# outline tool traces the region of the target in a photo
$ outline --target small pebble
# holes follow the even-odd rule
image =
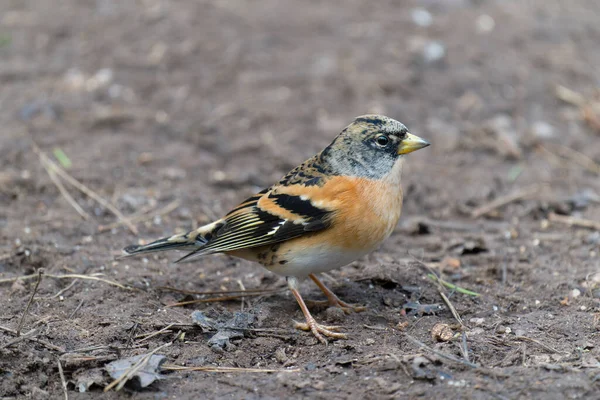
[[[433,340],[440,342],[445,342],[449,341],[453,338],[454,334],[452,330],[448,324],[442,323],[438,323],[433,326],[431,331],[431,335]]]
[[[486,14],[484,14],[479,16],[476,20],[476,27],[478,32],[481,33],[488,33],[492,31],[494,29],[495,25],[495,20],[490,16]]]
[[[423,8],[419,7],[411,10],[411,17],[414,23],[418,26],[423,27],[427,27],[431,25],[433,21],[433,17],[431,13],[427,10]]]
[[[437,41],[430,41],[424,46],[422,54],[425,62],[430,63],[435,63],[441,60],[445,57],[446,53],[446,48],[441,42]]]
[[[503,334],[508,334],[512,332],[512,330],[510,327],[502,326],[503,325],[497,327],[499,328],[496,329],[496,333]]]
[[[554,136],[554,129],[551,125],[546,122],[542,121],[535,121],[531,127],[531,131],[536,137],[541,138],[550,138]]]
[[[275,352],[275,357],[279,363],[283,364],[289,360],[288,356],[286,355],[285,350],[284,348],[280,347]]]

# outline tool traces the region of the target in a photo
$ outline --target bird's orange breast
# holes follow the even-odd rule
[[[289,188],[289,194],[306,195],[315,206],[325,208],[332,211],[331,227],[324,231],[298,238],[293,241],[302,242],[303,247],[310,246],[313,241],[317,244],[324,240],[328,241],[332,246],[349,249],[373,248],[390,235],[397,223],[401,213],[402,201],[402,192],[399,184],[390,184],[384,180],[373,180],[357,177],[338,176],[330,179],[326,184],[319,188],[303,188],[294,194],[294,188]]]

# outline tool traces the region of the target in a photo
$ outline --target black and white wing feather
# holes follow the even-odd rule
[[[291,239],[309,233],[329,228],[332,211],[321,207],[315,206],[307,196],[297,195],[299,187],[291,186],[276,186],[252,196],[231,211],[222,219],[190,232],[169,237],[141,246],[130,246],[124,249],[126,255],[131,255],[149,252],[176,249],[188,249],[193,251],[177,261],[178,262],[208,254],[227,252],[277,243]]]

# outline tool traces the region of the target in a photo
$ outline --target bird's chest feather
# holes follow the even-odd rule
[[[402,205],[402,191],[399,184],[391,185],[384,181],[370,181],[362,179],[358,182],[355,189],[355,193],[348,192],[341,195],[341,201],[346,205],[342,206],[335,217],[337,223],[335,228],[337,241],[341,247],[348,248],[364,247],[372,249],[376,247],[392,233],[400,217]]]
[[[332,180],[329,184],[323,187],[322,191],[311,196],[314,205],[323,206],[332,211],[331,226],[323,231],[306,234],[296,238],[273,245],[239,251],[230,254],[259,262],[270,270],[283,275],[305,276],[310,273],[322,272],[343,266],[372,251],[393,232],[400,216],[402,205],[402,193],[399,176],[392,176],[388,179],[373,180],[357,177],[346,177]]]

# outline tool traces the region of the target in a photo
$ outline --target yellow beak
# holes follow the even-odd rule
[[[420,149],[426,147],[430,145],[430,143],[423,139],[413,134],[407,133],[406,137],[400,144],[398,148],[398,154],[406,154]]]

